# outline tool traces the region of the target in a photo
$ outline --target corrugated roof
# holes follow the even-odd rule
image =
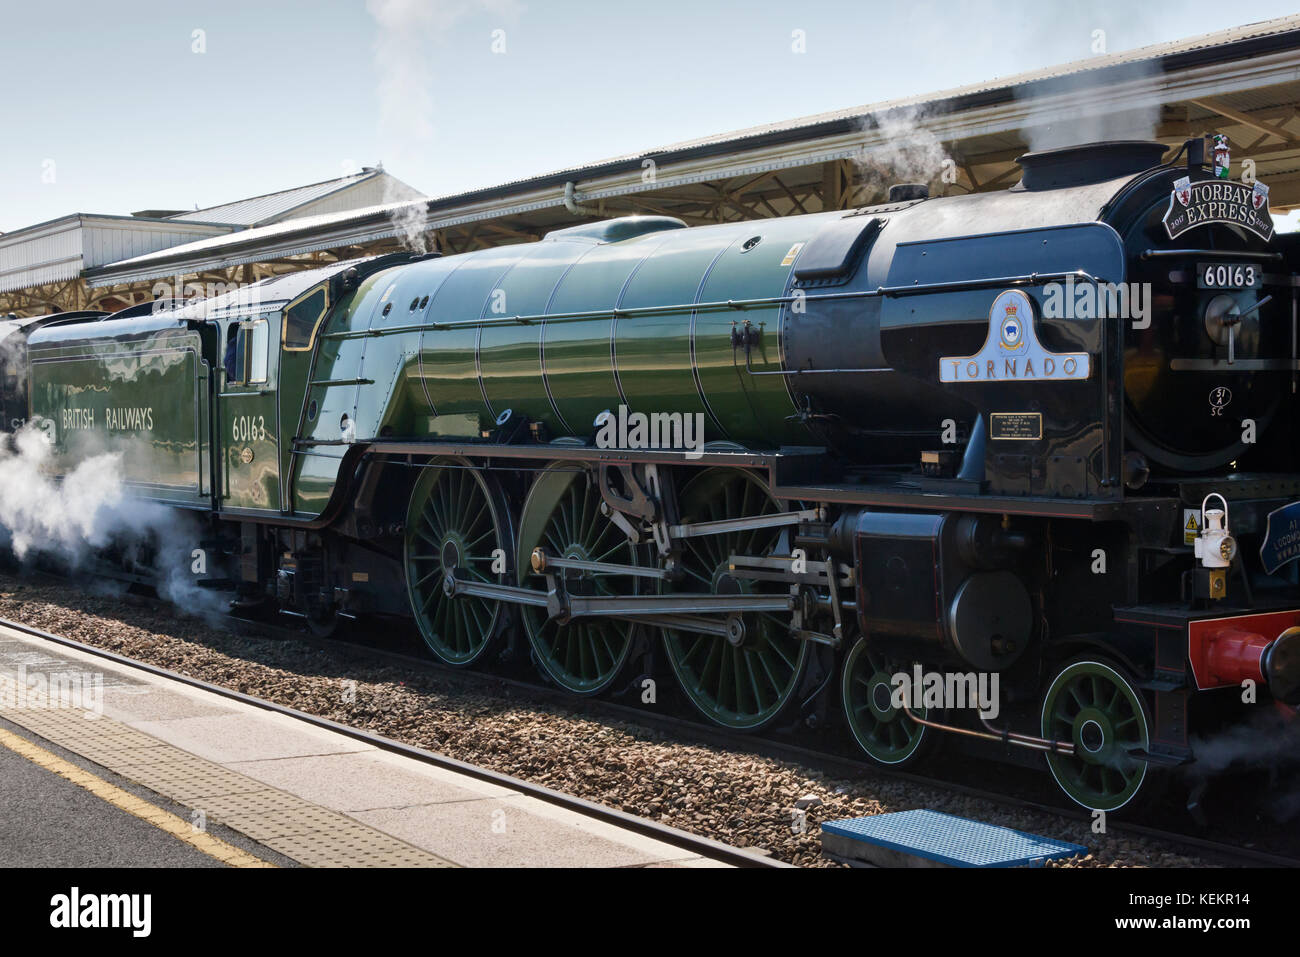
[[[158,249],[218,232],[223,236],[232,228],[224,224],[148,219],[136,217],[76,213],[55,220],[11,232],[0,237],[0,293],[73,279],[86,268],[107,264],[126,254]]]
[[[249,226],[267,222],[293,209],[383,175],[383,169],[367,169],[361,173],[261,195],[169,217],[178,220],[228,223]]]
[[[187,273],[205,267],[198,265],[217,258],[224,266],[262,261],[273,248],[277,256],[294,255],[336,247],[341,241],[333,232],[336,228],[367,220],[378,220],[376,225],[348,235],[346,243],[365,242],[399,235],[409,229],[393,216],[405,209],[423,207],[425,200],[416,200],[377,205],[339,212],[297,218],[200,240],[120,261],[86,272],[91,286],[98,285],[95,278],[99,273],[112,271],[111,283],[133,281],[170,275],[173,262],[182,262]],[[229,248],[249,246],[254,251],[244,258],[228,252]],[[292,237],[301,237],[296,243]]]
[[[894,110],[927,107],[932,109],[997,91],[1012,91],[1018,87],[1124,67],[1128,65],[1171,58],[1246,40],[1300,31],[1300,15],[1291,15],[1170,42],[1150,45],[1119,53],[1102,55],[950,89],[805,116],[679,142],[562,169],[501,184],[498,188],[502,189],[575,174],[664,154],[670,154],[741,142],[750,139],[839,122],[858,122]]]

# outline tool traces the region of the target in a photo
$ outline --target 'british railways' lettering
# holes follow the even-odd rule
[[[152,431],[154,427],[152,407],[110,408],[104,409],[104,425],[107,431]],[[62,410],[61,419],[62,430],[87,429],[97,428],[97,411],[93,409],[72,408]]]

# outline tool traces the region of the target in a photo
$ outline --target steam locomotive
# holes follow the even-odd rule
[[[342,616],[408,616],[441,662],[491,669],[526,650],[544,678],[576,695],[638,693],[666,673],[705,720],[742,731],[840,721],[870,759],[889,766],[917,761],[941,738],[994,759],[1044,765],[1073,802],[1108,812],[1128,805],[1164,773],[1196,761],[1196,739],[1267,713],[1293,717],[1300,693],[1300,467],[1289,424],[1296,412],[1298,246],[1273,230],[1264,184],[1229,181],[1205,165],[1204,140],[1191,140],[1169,164],[1163,143],[1110,142],[1024,155],[1022,181],[1007,191],[941,198],[907,185],[873,207],[692,228],[671,217],[631,216],[555,230],[541,241],[450,256],[389,255],[285,275],[204,302],[52,320],[14,334],[26,344],[16,388],[64,471],[98,452],[117,451],[134,492],[205,518],[198,574],[245,605],[269,603],[326,631]]]

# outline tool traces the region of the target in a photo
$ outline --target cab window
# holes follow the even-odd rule
[[[269,328],[266,319],[259,319],[254,321],[233,323],[228,328],[226,349],[223,363],[228,384],[247,384],[264,383],[268,380],[269,358]]]
[[[283,345],[286,350],[297,351],[309,350],[313,346],[315,334],[328,309],[328,301],[327,286],[323,285],[306,294],[287,308],[284,325]]]
[[[258,320],[250,324],[247,337],[249,343],[248,370],[248,381],[252,383],[265,383],[268,378],[268,353],[269,339],[268,324],[266,320]]]
[[[241,327],[239,323],[233,323],[228,327],[227,340],[224,358],[224,366],[227,383],[237,383],[243,381],[243,354],[241,332]]]

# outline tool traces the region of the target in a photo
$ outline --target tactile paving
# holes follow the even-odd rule
[[[246,793],[261,790],[265,785],[252,779],[212,764],[181,751],[173,753],[173,760],[160,764],[104,764],[113,771],[187,806],[193,807],[196,803],[209,800],[216,796]]]
[[[823,834],[882,848],[956,867],[995,867],[1038,866],[1048,860],[1070,857],[1088,852],[1086,847],[930,810],[912,810],[827,822],[820,825]]]
[[[0,708],[0,717],[174,801],[259,842],[306,866],[364,867],[451,867],[456,865],[343,814],[319,806],[197,756],[109,718],[63,707]]]
[[[332,831],[325,840],[320,832],[266,839],[261,843],[307,866],[317,867],[334,866],[403,867],[455,866],[445,862],[432,865],[426,862],[433,856],[413,846],[358,822],[351,822]]]

